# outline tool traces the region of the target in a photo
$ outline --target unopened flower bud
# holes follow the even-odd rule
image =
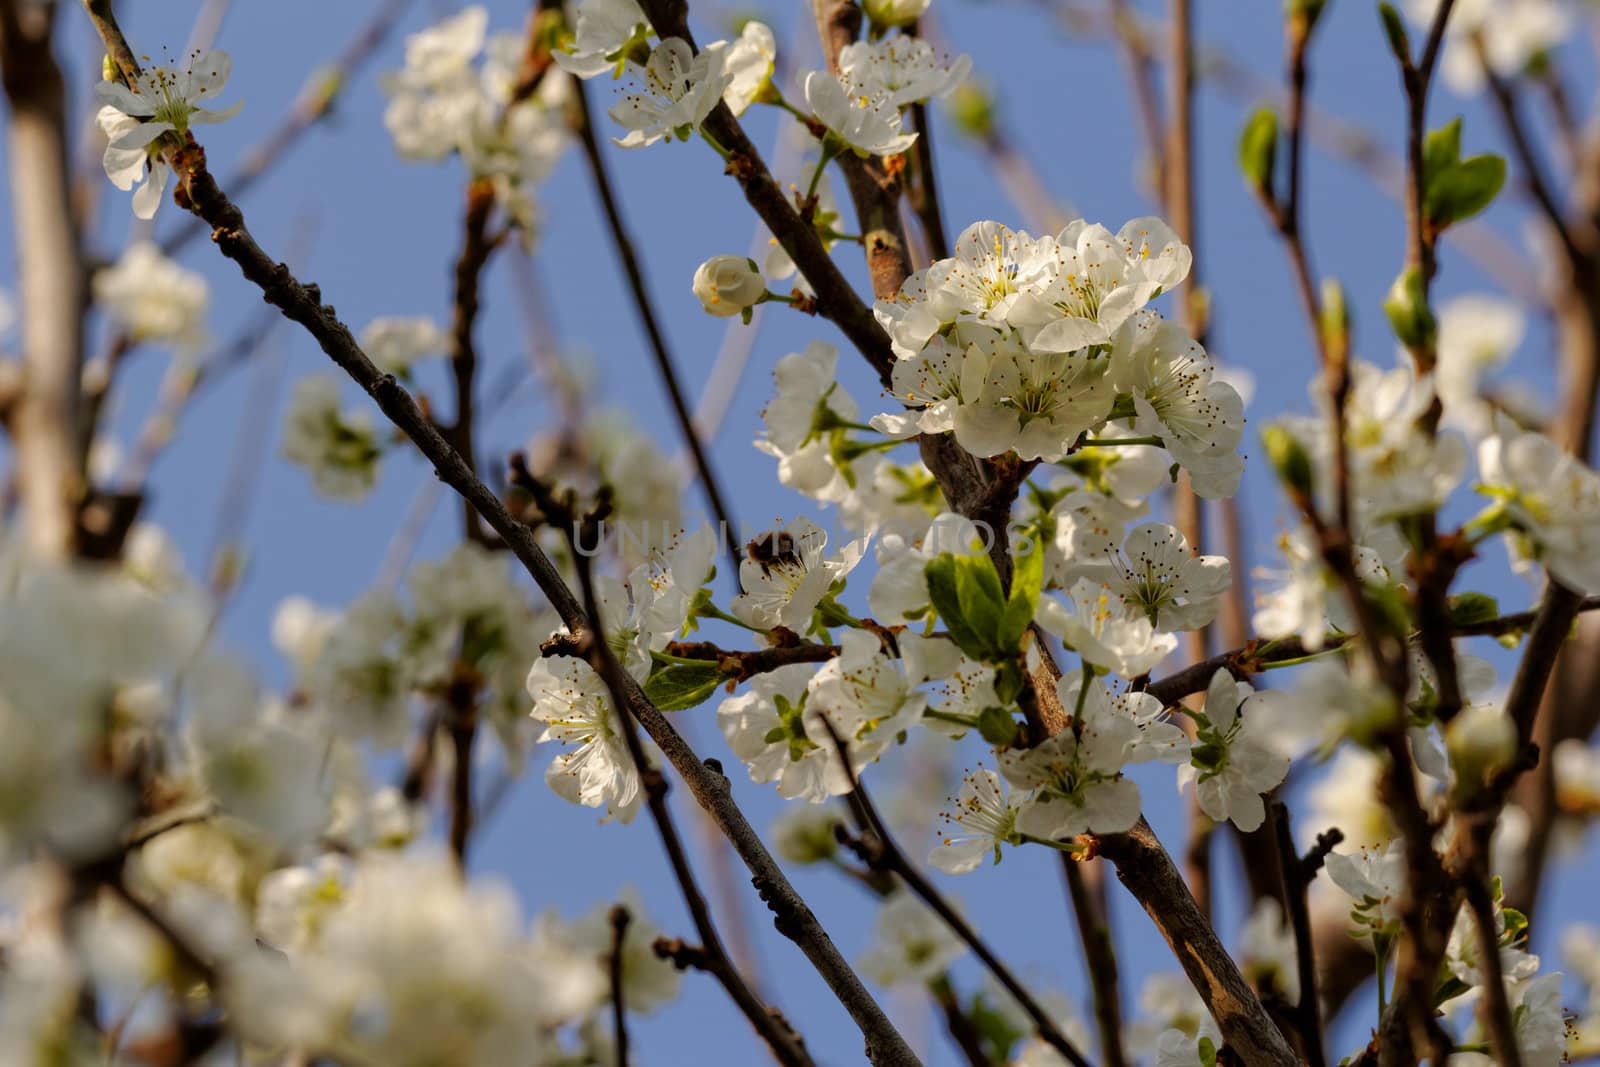
[[[1262,439],[1270,461],[1284,484],[1297,494],[1308,496],[1312,492],[1313,480],[1313,471],[1310,457],[1302,444],[1289,430],[1281,426],[1269,426],[1263,430]]]
[[[766,291],[765,281],[760,270],[754,261],[745,257],[733,255],[723,255],[710,258],[698,268],[693,278],[693,290],[709,314],[718,317],[732,317],[755,305]]]
[[[872,26],[882,29],[907,26],[916,21],[928,8],[930,0],[866,0],[863,6],[866,15]]]
[[[836,854],[839,847],[834,828],[839,822],[837,814],[831,808],[808,805],[799,805],[785,811],[773,826],[773,845],[779,856],[792,863],[807,865],[827,861]]]
[[[1458,795],[1470,796],[1483,786],[1492,775],[1508,766],[1514,758],[1517,741],[1515,725],[1501,707],[1493,705],[1476,705],[1464,709],[1452,719],[1445,731],[1445,741],[1455,780],[1454,787]]]
[[[1411,349],[1421,348],[1430,343],[1436,334],[1437,324],[1424,296],[1420,272],[1414,268],[1408,268],[1397,277],[1386,298],[1384,308],[1395,334],[1402,344]]]

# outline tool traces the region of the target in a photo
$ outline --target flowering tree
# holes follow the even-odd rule
[[[248,226],[235,198],[328,109],[405,11],[391,0],[232,178],[215,176],[200,127],[232,119],[229,54],[204,47],[158,63],[127,40],[107,0],[82,3],[105,54],[92,125],[106,175],[141,221],[187,212],[194,223],[91,264],[67,146],[75,137],[54,39],[78,14],[29,0],[0,0],[22,347],[0,365],[10,482],[0,534],[0,1046],[7,1064],[627,1065],[630,1016],[669,1009],[685,979],[716,984],[780,1064],[813,1064],[803,1018],[787,1018],[739,949],[738,885],[709,887],[676,788],[734,851],[793,952],[771,966],[813,970],[858,1029],[868,1063],[921,1062],[879,987],[923,990],[948,1028],[950,1053],[970,1064],[1548,1064],[1600,1054],[1600,929],[1572,927],[1567,978],[1528,949],[1554,844],[1600,809],[1591,609],[1600,605],[1600,479],[1589,466],[1600,374],[1600,182],[1559,63],[1583,14],[1567,0],[1443,0],[1377,8],[1406,139],[1397,174],[1405,253],[1383,308],[1400,352],[1381,364],[1355,358],[1346,291],[1312,269],[1304,221],[1309,71],[1327,0],[1286,3],[1287,86],[1239,134],[1238,167],[1280,241],[1311,329],[1312,413],[1280,413],[1247,430],[1241,378],[1207,354],[1211,302],[1196,282],[1193,5],[1053,4],[1071,27],[1124,49],[1157,167],[1161,217],[1048,223],[1042,237],[992,220],[947,228],[934,165],[929,108],[946,105],[1028,215],[1051,216],[968,60],[942,45],[927,0],[815,0],[820,70],[789,69],[763,22],[700,45],[682,0],[539,1],[524,18],[472,5],[405,39],[403,68],[383,76],[384,122],[401,159],[453,163],[465,190],[449,322],[393,315],[354,330]],[[152,463],[205,381],[250,358],[279,316],[311,336],[334,367],[295,383],[281,450],[326,497],[363,498],[393,455],[418,451],[460,501],[457,546],[335,609],[288,596],[271,623],[293,684],[273,695],[215,637],[242,561],[226,555],[206,586],[141,517]],[[514,455],[485,449],[481,281],[494,258],[539,240],[540,187],[568,152],[583,156],[711,522],[687,521],[671,446],[584,410],[584,391],[559,364],[540,370],[565,417]],[[778,360],[760,441],[797,513],[758,532],[737,528],[704,423],[693,417],[608,169],[669,151],[707,152],[765,229],[767,258],[717,254],[672,289],[751,338],[758,309],[802,318],[816,339]],[[524,768],[604,822],[651,822],[692,928],[658,931],[641,894],[525,926],[513,896],[466,866],[475,831]],[[1507,300],[1435,301],[1432,283],[1449,255],[1484,255],[1477,214],[1504,198],[1509,168],[1531,209],[1545,271],[1530,297],[1558,319],[1564,406],[1551,418],[1486,381],[1517,343],[1521,313]],[[1081,1010],[1002,960],[939,874],[1001,880],[1000,859],[1017,848],[1059,858],[1091,983]],[[214,352],[205,327],[210,281],[169,257],[203,231],[271,308],[234,345]],[[1288,513],[1279,566],[1248,608],[1237,495],[1248,458],[1273,471]],[[143,345],[173,352],[156,408],[119,471],[99,444],[123,357]],[[909,839],[880,797],[916,771],[903,753],[920,745],[969,765],[927,843]],[[852,963],[784,871],[827,863],[865,890],[877,933]],[[1109,910],[1125,890],[1171,947],[1174,966],[1126,1010]],[[1492,98],[1514,159],[1463,150],[1494,132],[1429,122],[1434,77]],[[1507,613],[1461,574],[1498,542],[1539,585],[1531,610]],[[1329,1048],[1328,1026],[1368,979],[1378,991],[1364,1046]],[[770,168],[743,127],[761,109],[802,149]],[[774,785],[786,811],[765,839],[745,815],[746,781]],[[1191,813],[1181,852],[1162,842],[1144,814],[1178,803]],[[1230,950],[1213,915],[1224,898],[1250,915]],[[1213,853],[1242,856],[1240,885],[1212,884]],[[714,719],[723,744],[690,746],[682,722]],[[859,361],[882,391],[851,396],[842,365]],[[112,340],[86,360],[87,322],[104,319]],[[1498,640],[1510,686],[1473,649]],[[1324,784],[1308,797],[1291,779],[1326,762]],[[602,118],[590,98],[612,79],[623,88]],[[1566,182],[1543,161],[1554,149],[1581,170]]]

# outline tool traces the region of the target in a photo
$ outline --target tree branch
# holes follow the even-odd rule
[[[21,5],[15,0],[0,0],[0,74],[9,103],[8,147],[19,272],[24,384],[9,413],[8,425],[16,447],[16,469],[27,545],[39,560],[63,560],[76,553],[79,509],[87,492],[79,430],[83,352],[83,318],[88,299],[87,279],[72,207],[63,78],[53,52],[54,5]]]
[[[578,118],[576,128],[607,222],[618,257],[624,269],[637,313],[644,330],[681,436],[689,451],[708,503],[721,529],[723,543],[736,575],[741,557],[740,535],[687,403],[633,244],[620,210],[593,124],[586,83],[579,80],[577,84]]]

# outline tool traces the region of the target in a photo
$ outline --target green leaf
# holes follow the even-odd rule
[[[982,658],[992,660],[1006,605],[1006,598],[993,562],[987,555],[954,557],[956,569],[956,582],[962,610],[968,624],[990,652]]]
[[[1000,707],[987,707],[978,715],[978,731],[985,741],[998,747],[1011,746],[1016,740],[1021,729],[1010,711]]]
[[[1010,659],[999,664],[995,684],[997,696],[1008,706],[1016,703],[1025,684],[1025,677],[1017,659]]]
[[[1378,5],[1379,14],[1387,40],[1394,55],[1403,65],[1410,65],[1411,48],[1403,19],[1391,3],[1383,2]]]
[[[698,706],[710,697],[720,685],[731,678],[716,661],[707,660],[702,663],[674,663],[657,670],[649,677],[644,686],[645,692],[662,712],[684,710]]]
[[[1433,178],[1460,160],[1460,140],[1462,119],[1458,117],[1447,125],[1426,134],[1423,150],[1423,183],[1425,188],[1430,184]]]
[[[998,647],[1004,651],[1020,653],[1023,636],[1031,623],[1037,610],[1043,579],[1043,550],[1037,550],[1018,555],[1014,567],[1011,589],[997,637]]]
[[[1202,1035],[1197,1044],[1197,1054],[1200,1061],[1205,1067],[1216,1067],[1218,1055],[1214,1042],[1208,1037]]]
[[[1462,627],[1483,623],[1499,617],[1498,600],[1487,594],[1469,591],[1450,597],[1448,601],[1450,621],[1453,626]]]
[[[924,569],[931,603],[958,647],[970,657],[981,660],[987,657],[987,644],[969,624],[962,604],[957,581],[957,569],[955,557],[947,553],[928,561]]]
[[[1269,194],[1273,184],[1278,131],[1277,116],[1272,109],[1263,107],[1256,110],[1246,122],[1239,141],[1239,163],[1244,176],[1252,188],[1263,195]]]
[[[1493,200],[1503,186],[1506,174],[1506,160],[1493,154],[1482,154],[1462,161],[1446,168],[1429,181],[1424,199],[1424,215],[1438,230],[1467,219],[1484,210]]]

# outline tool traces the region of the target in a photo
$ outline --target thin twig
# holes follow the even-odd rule
[[[1063,851],[1061,862],[1083,950],[1104,1067],[1126,1067],[1128,1060],[1123,1046],[1120,984],[1111,926],[1105,908],[1103,865],[1093,860],[1081,862]],[[1091,885],[1085,872],[1092,872],[1095,884]]]
[[[631,921],[631,914],[625,906],[618,904],[611,909],[609,916],[612,932],[612,941],[608,967],[613,1011],[614,1042],[617,1067],[629,1067],[629,1039],[627,1030],[624,991],[624,950],[627,931]]]
[[[689,451],[714,517],[720,525],[723,543],[736,574],[741,556],[740,535],[720,484],[695,425],[630,236],[620,210],[593,124],[586,83],[579,82],[575,93],[579,106],[577,132],[597,190],[618,257],[623,266],[635,307],[642,325],[682,438]]]
[[[667,802],[668,781],[649,760],[627,701],[626,674],[606,641],[593,639],[601,616],[592,573],[592,558],[577,550],[579,542],[594,537],[593,529],[585,539],[578,529],[579,519],[569,510],[562,514],[562,506],[539,481],[519,476],[519,486],[533,492],[543,512],[554,519],[558,514],[573,555],[589,624],[583,630],[590,665],[603,680],[617,708],[623,737],[640,782],[640,787],[699,937],[706,971],[712,973],[776,1056],[786,1067],[815,1067],[799,1036],[778,1012],[761,1002],[735,968],[724,947],[677,830]],[[591,516],[583,520],[586,525],[600,518]]]
[[[825,714],[820,719],[837,751],[839,761],[849,780],[851,800],[861,814],[868,838],[860,843],[862,857],[871,868],[891,872],[935,913],[956,936],[972,950],[1033,1023],[1040,1037],[1076,1067],[1089,1067],[1089,1063],[981,937],[907,858],[890,833],[851,764],[847,746]]]
[[[1300,993],[1293,1013],[1302,1053],[1309,1067],[1324,1067],[1326,1060],[1316,981],[1315,949],[1310,922],[1307,893],[1310,883],[1328,853],[1344,836],[1335,829],[1322,835],[1312,853],[1304,859],[1299,857],[1294,847],[1288,808],[1280,801],[1272,801],[1269,810],[1276,846],[1279,868],[1278,872],[1284,905],[1283,914],[1293,934],[1296,952],[1296,971]]]
[[[266,136],[245,152],[239,165],[226,179],[225,185],[237,200],[269,173],[270,168],[288,157],[290,151],[303,135],[329,114],[344,88],[350,84],[384,44],[414,0],[383,0],[345,44],[332,61],[316,69],[276,126]],[[206,231],[204,226],[191,220],[159,242],[163,252],[169,256]],[[125,71],[129,65],[119,57],[119,64]],[[97,23],[97,28],[104,38],[104,29]]]
[[[1511,1007],[1508,1000],[1501,957],[1500,938],[1487,881],[1488,861],[1488,836],[1493,824],[1479,824],[1468,836],[1472,843],[1469,865],[1462,880],[1464,895],[1476,929],[1482,994],[1479,1013],[1498,1067],[1522,1067]]]

